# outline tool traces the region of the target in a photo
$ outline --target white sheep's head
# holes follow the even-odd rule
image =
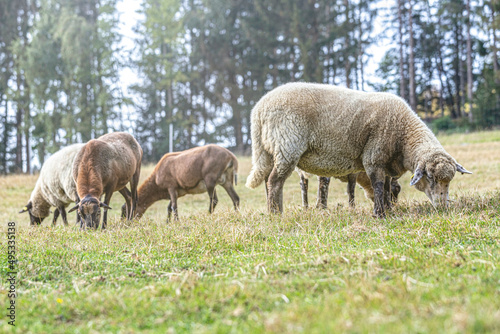
[[[82,229],[87,228],[92,228],[97,229],[99,225],[101,217],[101,207],[108,209],[112,209],[105,203],[100,201],[96,198],[88,195],[78,203],[71,209],[67,212],[71,212],[77,209],[77,214],[79,215]]]
[[[40,225],[46,216],[42,217],[36,214],[34,214],[33,209],[33,205],[31,201],[18,213],[21,213],[28,212],[30,217],[30,225]]]
[[[448,206],[449,200],[449,185],[456,172],[472,174],[459,164],[450,156],[446,154],[436,154],[423,161],[419,162],[410,183],[410,186],[415,185],[416,189],[425,193],[427,196],[435,206],[441,205]]]

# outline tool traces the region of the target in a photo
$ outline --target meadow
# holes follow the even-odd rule
[[[180,221],[166,223],[167,201],[158,202],[150,208],[142,219],[132,222],[123,221],[118,217],[123,200],[119,192],[113,195],[107,231],[82,231],[74,224],[75,214],[67,215],[71,226],[65,227],[60,219],[54,228],[49,216],[40,227],[30,227],[28,214],[17,214],[28,200],[38,176],[15,175],[0,177],[0,219],[4,233],[10,220],[17,222],[17,272],[16,327],[9,326],[5,314],[8,301],[6,234],[0,240],[2,310],[0,320],[0,332],[35,333],[222,333],[257,332],[280,333],[296,332],[311,333],[347,332],[362,333],[446,333],[500,332],[500,131],[444,135],[438,138],[445,147],[473,175],[456,175],[450,186],[450,209],[435,209],[423,194],[409,186],[410,172],[401,178],[402,190],[398,204],[384,219],[371,218],[372,204],[365,198],[362,189],[356,188],[356,210],[348,209],[346,184],[332,179],[327,210],[302,210],[299,181],[296,173],[285,183],[283,215],[267,215],[263,185],[254,191],[246,188],[244,183],[251,167],[251,158],[240,157],[239,184],[235,187],[241,199],[241,212],[234,212],[229,197],[221,187],[217,188],[219,203],[214,214],[208,215],[208,194],[182,197],[178,202]],[[310,205],[316,202],[317,180],[311,179],[309,190]],[[141,180],[146,179],[154,166],[143,166]]]

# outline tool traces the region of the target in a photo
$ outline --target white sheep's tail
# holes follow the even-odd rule
[[[265,151],[262,143],[261,130],[261,125],[252,118],[252,168],[250,174],[247,179],[246,184],[247,187],[253,189],[260,185],[270,173],[273,167],[273,161],[272,157],[269,153]]]

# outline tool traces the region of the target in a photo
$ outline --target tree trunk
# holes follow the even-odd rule
[[[414,44],[413,29],[412,6],[412,0],[409,0],[409,49],[410,47],[409,54],[409,89],[410,105],[414,112],[417,112],[417,101],[416,97],[415,76],[415,71],[414,67],[415,63],[414,56]]]
[[[472,60],[471,25],[471,15],[470,0],[467,0],[467,95],[469,106],[469,120],[472,124],[473,120],[473,80],[472,64]]]
[[[351,72],[351,66],[349,58],[350,46],[350,39],[349,30],[346,30],[345,42],[344,53],[344,64],[346,80],[346,86],[347,88],[351,88],[351,80],[350,76]],[[349,0],[345,0],[343,1],[345,8],[345,16],[346,22],[349,26],[350,21],[349,10]]]
[[[399,41],[399,50],[400,56],[399,61],[400,83],[400,95],[403,99],[407,99],[405,97],[406,88],[405,86],[404,69],[404,60],[403,56],[404,52],[403,47],[404,47],[403,38],[403,21],[402,12],[403,0],[398,0],[398,19],[399,27],[398,25]]]
[[[495,23],[496,17],[495,12],[493,7],[492,9],[492,36],[493,42],[492,46],[493,58],[494,78],[496,85],[500,85],[500,74],[498,62],[498,55],[496,30]]]

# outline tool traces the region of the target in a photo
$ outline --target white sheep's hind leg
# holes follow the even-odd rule
[[[349,200],[349,207],[353,209],[355,208],[355,188],[357,177],[358,174],[350,174],[347,176],[348,180],[347,189]]]
[[[303,173],[299,173],[300,177],[300,182],[302,197],[302,205],[304,209],[308,209],[308,180]]]
[[[275,165],[269,177],[268,184],[268,209],[270,213],[279,213],[283,212],[283,186],[285,181],[290,175],[293,171],[297,163],[285,162],[281,162]]]

